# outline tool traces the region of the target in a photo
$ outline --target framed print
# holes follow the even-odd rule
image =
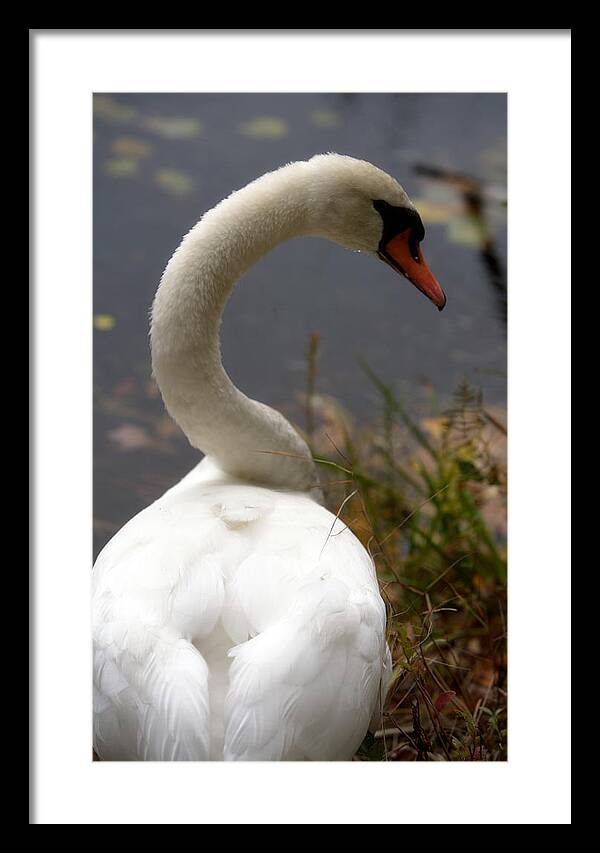
[[[545,485],[569,465],[547,464],[569,446],[568,418],[548,418],[540,402],[569,388],[567,231],[549,247],[549,216],[558,186],[565,223],[569,212],[569,31],[364,31],[40,30],[31,32],[34,164],[35,469],[32,823],[568,823],[568,770],[546,753],[547,738],[531,731],[531,704],[552,678],[538,639],[556,636],[550,588],[568,600],[568,523],[547,534],[551,497]],[[234,809],[226,793],[234,783],[247,793]],[[546,75],[531,75],[531,56]]]

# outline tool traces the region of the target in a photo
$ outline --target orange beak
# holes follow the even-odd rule
[[[385,261],[404,276],[433,302],[441,312],[446,304],[446,297],[444,292],[425,261],[421,252],[419,244],[411,240],[411,230],[409,229],[397,235],[381,248],[378,254]]]

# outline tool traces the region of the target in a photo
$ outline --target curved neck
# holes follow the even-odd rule
[[[168,264],[155,297],[152,311],[151,338],[153,371],[168,411],[182,429],[192,445],[214,459],[225,472],[237,478],[293,489],[308,489],[316,483],[316,474],[310,453],[304,441],[281,414],[245,396],[232,384],[221,363],[219,328],[224,307],[235,284],[245,272],[276,244],[293,237],[314,232],[310,227],[308,202],[303,191],[306,163],[297,163],[262,177],[230,196],[205,215],[186,236]]]

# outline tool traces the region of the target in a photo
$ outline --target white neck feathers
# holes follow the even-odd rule
[[[168,411],[181,427],[192,445],[214,459],[225,472],[237,478],[293,489],[308,489],[316,484],[316,473],[308,448],[303,440],[282,415],[266,406],[248,398],[233,385],[221,363],[219,328],[225,304],[235,284],[245,272],[276,244],[293,237],[316,232],[311,222],[306,176],[309,163],[300,162],[265,175],[227,198],[204,216],[185,237],[164,272],[152,309],[151,339],[153,371]]]

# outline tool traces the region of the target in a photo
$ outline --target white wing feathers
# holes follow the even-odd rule
[[[209,754],[208,669],[202,657],[192,644],[183,639],[153,634],[144,626],[113,623],[107,626],[98,639],[95,685],[95,749],[104,760],[182,761],[207,759]]]
[[[230,687],[226,703],[225,759],[230,760],[346,760],[359,746],[377,700],[381,677],[383,621],[385,616],[371,593],[351,593],[345,584],[337,580],[319,578],[302,587],[288,615],[255,637],[231,650]]]
[[[224,594],[223,579],[216,559],[209,554],[194,558],[196,549],[184,533],[176,537],[164,537],[155,529],[157,537],[147,542],[138,540],[114,561],[108,548],[96,565],[94,603],[95,687],[94,738],[96,751],[105,760],[202,760],[209,755],[209,715],[208,668],[202,656],[190,640],[210,634],[221,615]]]
[[[204,760],[217,757],[233,760],[348,760],[359,745],[378,706],[385,665],[385,611],[370,558],[352,534],[328,512],[305,495],[275,492],[245,485],[204,482],[190,476],[127,524],[102,552],[94,569],[95,713],[95,747],[101,758],[111,760]]]

